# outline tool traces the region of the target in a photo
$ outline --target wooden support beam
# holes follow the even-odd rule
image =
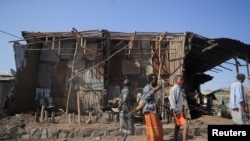
[[[75,60],[77,52],[78,48],[77,50],[78,46],[78,41],[76,41],[75,52],[74,53],[72,65],[71,72],[71,77],[75,76],[74,75],[74,70]],[[69,101],[71,93],[72,85],[72,81],[70,81],[68,93],[67,101],[66,110],[66,115],[68,113],[69,103]]]
[[[57,56],[59,57],[57,53],[53,51],[51,47],[47,45],[47,42],[45,41],[46,42],[43,41],[39,38],[35,36],[34,37],[34,38],[44,45],[49,49]],[[48,40],[47,38],[46,36],[46,40]]]
[[[248,60],[248,56],[249,55],[245,54],[245,58],[246,66],[245,64],[247,71],[247,76],[249,77],[250,76],[249,67]]]
[[[236,65],[235,63],[227,62],[223,62],[227,64]]]
[[[47,46],[48,41],[48,37],[46,37],[45,45],[46,44]]]
[[[239,72],[239,66],[237,58],[234,58],[236,66],[236,74],[240,73]]]
[[[210,50],[215,47],[218,46],[218,43],[214,43],[216,44],[213,44],[209,46],[202,50],[202,52],[206,52],[206,51]]]
[[[54,50],[54,46],[55,42],[54,44],[55,40],[54,42],[55,38],[56,37],[53,37],[52,46],[52,50]]]
[[[219,72],[213,70],[209,70],[207,71],[211,71],[217,73]]]
[[[75,36],[76,39],[81,38],[81,40],[84,39],[85,45],[83,45],[84,51],[83,53],[85,54],[86,53],[85,50],[87,50],[91,52],[96,53],[94,50],[88,49],[86,47],[86,37],[85,37],[79,32],[77,32],[79,31],[74,28],[72,28],[73,30],[73,32],[72,32]],[[78,34],[75,34],[76,33]]]
[[[218,71],[222,71],[222,70],[215,68],[211,68],[217,70]]]
[[[131,38],[130,36],[131,39],[129,43],[128,50],[128,58],[130,58],[131,54],[131,50],[133,47],[136,34],[136,32],[133,33],[135,34],[132,34]]]
[[[249,55],[245,54],[245,59],[247,72],[247,76],[248,80],[247,78],[248,82],[248,89],[250,86],[250,79],[249,74],[250,76],[249,71],[249,67],[248,60],[248,56]],[[246,97],[245,96],[246,103],[245,101],[247,110],[249,112],[249,100],[247,95],[245,95]],[[247,114],[249,114],[250,116],[250,113]]]
[[[219,65],[219,67],[232,71],[232,70],[221,65]]]
[[[79,125],[81,122],[81,114],[80,101],[80,97],[81,91],[78,91],[77,94],[77,102],[78,116],[78,121],[77,119]]]
[[[61,40],[59,40],[58,43],[58,53],[56,54],[60,55],[61,49]]]
[[[43,104],[41,108],[40,118],[40,122],[43,122],[44,120],[44,116],[45,106]]]

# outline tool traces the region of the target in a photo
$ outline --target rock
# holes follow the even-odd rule
[[[48,137],[48,133],[46,128],[44,129],[42,129],[41,132],[41,139],[47,139]]]
[[[41,134],[42,134],[39,128],[34,128],[32,129],[31,129],[29,134],[31,139],[40,139],[41,138]]]
[[[82,137],[90,137],[94,129],[90,128],[85,128],[82,132]]]

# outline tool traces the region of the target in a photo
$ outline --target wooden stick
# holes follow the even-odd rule
[[[54,42],[55,38],[54,36],[53,38],[52,45],[52,49],[51,50],[55,49],[54,48],[55,40]]]
[[[82,123],[81,122],[81,115],[80,102],[80,92],[78,92],[77,94],[77,98],[78,112],[78,124]]]
[[[74,73],[75,58],[77,51],[78,46],[78,42],[76,40],[76,45],[74,54],[73,59],[72,67],[71,72],[71,79],[73,77]],[[66,115],[68,113],[69,101],[71,93],[72,83],[72,81],[70,81],[70,86],[69,87],[67,100],[66,111]]]
[[[72,122],[75,123],[75,113],[73,113],[72,116]]]
[[[44,104],[41,108],[40,121],[41,122],[43,122],[44,116],[44,112],[45,108]]]
[[[35,112],[34,118],[34,122],[37,122],[37,112]]]
[[[44,114],[45,114],[44,117],[45,117],[44,120],[47,121],[48,119],[48,113],[45,109]]]
[[[52,121],[53,124],[55,121],[55,113],[53,111],[51,115]]]
[[[58,55],[60,55],[61,45],[61,40],[59,40],[58,43]]]
[[[72,123],[72,114],[68,114],[68,123]]]

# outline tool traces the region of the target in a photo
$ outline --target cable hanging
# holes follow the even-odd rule
[[[22,40],[24,39],[20,37],[7,32],[6,32],[2,30],[0,30],[0,32],[1,32],[8,35],[18,38]]]

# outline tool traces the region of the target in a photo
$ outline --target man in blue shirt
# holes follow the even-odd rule
[[[144,115],[146,126],[146,140],[149,141],[163,141],[163,128],[161,123],[160,120],[158,112],[158,102],[157,93],[155,93],[161,89],[161,87],[158,83],[158,78],[156,74],[150,74],[148,77],[148,83],[143,89],[143,94],[141,98],[141,99],[136,107],[136,109],[130,112],[131,114],[136,111],[140,111],[138,110],[142,109]]]
[[[233,124],[237,125],[241,125],[246,124],[246,113],[245,106],[244,93],[244,89],[242,83],[243,83],[245,79],[245,75],[241,73],[240,73],[236,76],[237,80],[231,84],[230,95],[229,108],[231,109],[231,113]]]

